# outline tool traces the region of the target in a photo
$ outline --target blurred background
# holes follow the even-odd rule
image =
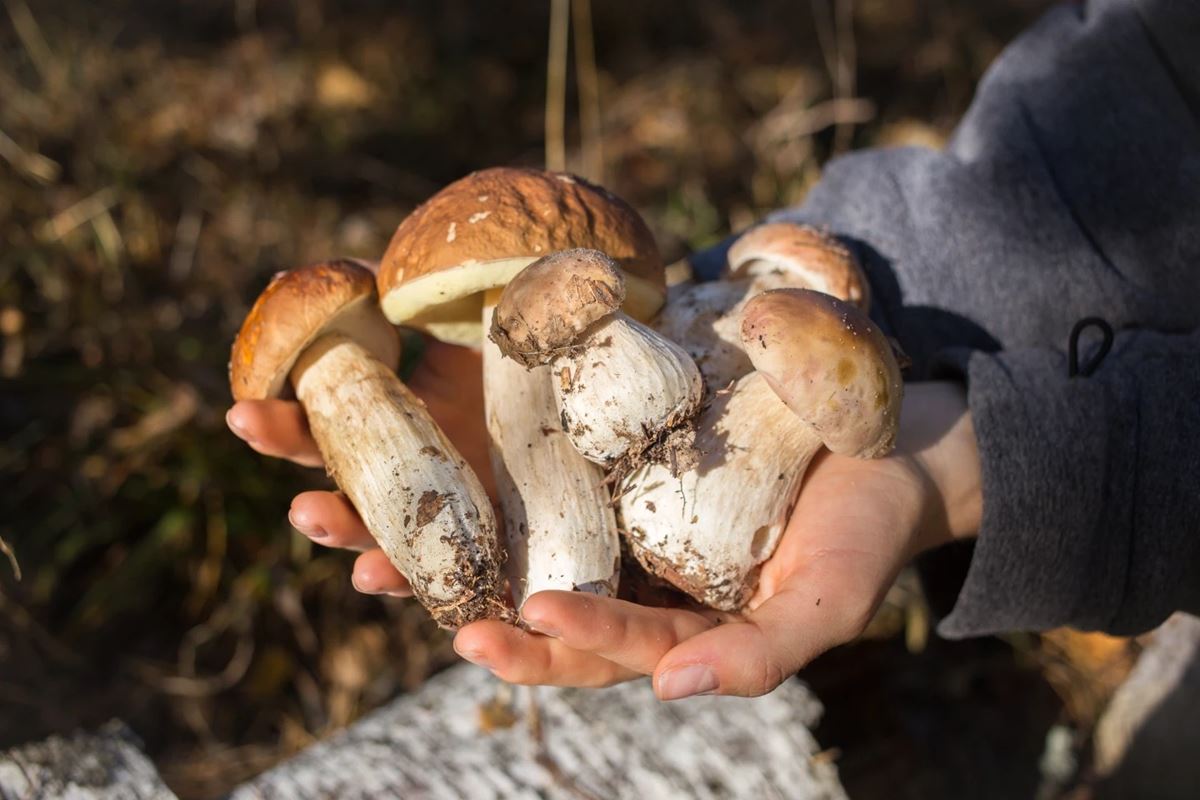
[[[338,254],[377,259],[404,214],[439,187],[476,167],[558,161],[609,186],[644,213],[669,261],[747,226],[769,210],[800,201],[828,159],[853,148],[909,144],[939,147],[970,101],[976,81],[1003,46],[1047,6],[1040,0],[729,0],[572,2],[565,57],[550,58],[551,0],[516,3],[295,0],[0,0],[0,615],[0,748],[120,716],[142,737],[168,783],[184,798],[214,797],[453,662],[449,641],[412,602],[359,596],[349,586],[350,555],[313,549],[285,520],[291,495],[325,483],[322,475],[258,457],[225,430],[228,347],[250,303],[274,271]],[[1129,666],[1130,642],[1062,633],[948,644],[933,637],[919,586],[906,574],[864,640],[827,655],[803,674],[828,708],[818,736],[853,797],[1056,797],[1072,791],[1098,707]]]

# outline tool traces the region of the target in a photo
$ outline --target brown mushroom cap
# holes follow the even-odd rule
[[[865,310],[870,306],[869,286],[862,270],[851,252],[834,237],[814,227],[794,223],[780,222],[760,225],[747,231],[734,242],[727,254],[727,274],[729,278],[772,277],[779,281],[776,287],[806,288],[831,295]]]
[[[569,174],[518,168],[494,168],[472,173],[441,190],[406,218],[397,229],[382,260],[377,281],[385,313],[392,322],[427,329],[437,337],[457,344],[478,345],[483,334],[480,313],[483,291],[503,286],[523,268],[549,253],[575,248],[589,248],[608,253],[621,269],[629,287],[625,310],[636,319],[650,319],[665,299],[665,271],[652,235],[636,211],[608,191]]]
[[[242,325],[233,345],[229,369],[231,390],[235,400],[277,398],[290,392],[288,376],[297,359],[307,346],[326,333],[339,333],[355,340],[393,371],[399,363],[400,343],[397,333],[378,310],[373,272],[366,263],[350,260],[336,260],[299,268],[277,274],[258,298]]]
[[[791,410],[816,431],[827,447],[834,452],[864,458],[882,457],[893,449],[903,392],[900,370],[888,339],[863,312],[824,293],[799,289],[783,289],[764,292],[746,303],[741,339],[754,366]]]
[[[489,335],[505,355],[529,367],[548,363],[571,346],[584,330],[619,309],[626,296],[625,282],[616,263],[605,254],[595,250],[573,249],[555,253],[538,260],[520,272],[506,287],[496,307]]]

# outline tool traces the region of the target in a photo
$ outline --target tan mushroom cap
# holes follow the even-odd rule
[[[578,336],[591,326],[619,309],[626,296],[625,282],[617,264],[605,254],[595,250],[573,249],[555,253],[538,260],[520,272],[506,287],[496,307],[489,335],[505,355],[529,367],[547,364],[573,344]]]
[[[472,173],[438,192],[399,225],[383,258],[377,281],[385,313],[392,322],[426,329],[438,339],[476,347],[483,337],[481,317],[482,292],[506,285],[517,273],[536,260],[557,251],[578,248],[601,250],[618,264],[627,283],[626,312],[640,320],[650,319],[665,300],[665,271],[653,237],[638,213],[623,201],[602,188],[569,174],[519,168],[493,168]]]
[[[770,279],[776,284],[773,288],[805,288],[831,295],[865,310],[870,304],[869,286],[864,273],[852,253],[833,236],[814,227],[793,223],[780,222],[765,224],[752,228],[740,236],[728,250],[726,271],[729,278],[757,277]]]
[[[826,294],[800,289],[783,289],[764,292],[747,302],[742,324],[742,341],[755,368],[796,415],[813,428],[828,448],[837,453],[864,458],[882,457],[893,449],[903,393],[900,370],[888,339],[863,312]]]
[[[350,260],[333,260],[278,273],[258,298],[242,325],[233,345],[229,369],[231,390],[235,400],[266,399],[290,394],[289,374],[301,353],[322,335],[334,332],[355,340],[376,358],[393,370],[399,364],[400,346],[398,334],[378,310],[374,273],[366,263]]]

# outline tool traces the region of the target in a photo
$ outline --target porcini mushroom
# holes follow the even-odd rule
[[[700,368],[710,392],[717,391],[753,369],[739,339],[743,306],[762,291],[778,288],[801,288],[824,292],[866,311],[870,303],[869,283],[852,253],[834,237],[818,228],[794,223],[780,222],[755,226],[738,237],[728,250],[721,281],[683,285],[674,290],[654,326],[664,336],[682,345]]]
[[[606,191],[571,175],[528,169],[500,168],[478,171],[448,186],[412,213],[398,228],[383,259],[378,279],[384,312],[393,323],[423,328],[442,340],[482,348],[486,413],[493,465],[501,495],[509,553],[509,577],[518,609],[526,596],[543,589],[575,589],[615,595],[620,560],[615,520],[602,470],[582,457],[562,433],[549,366],[530,369],[502,357],[498,348],[482,334],[490,325],[499,289],[526,266],[553,252],[582,247],[605,251],[621,268],[627,291],[624,310],[635,319],[647,319],[661,307],[665,293],[662,263],[650,232],[634,210]]]
[[[294,389],[331,477],[351,500],[365,525],[394,566],[409,579],[416,596],[441,626],[452,628],[486,617],[509,618],[512,613],[503,600],[502,552],[491,504],[476,475],[429,415],[421,401],[394,374],[401,353],[397,332],[379,311],[373,273],[362,263],[342,260],[310,266],[278,274],[255,302],[234,342],[230,366],[231,389],[235,400],[279,398]]]
[[[725,280],[751,280],[758,291],[777,288],[805,288],[831,295],[864,310],[870,305],[869,285],[853,254],[838,240],[827,232],[811,226],[788,222],[773,222],[759,225],[748,230],[736,239],[727,252]]]
[[[556,379],[552,385],[563,430],[577,450],[592,462],[612,467],[620,460],[648,458],[685,466],[693,459],[691,422],[703,400],[703,382],[698,368],[682,348],[619,310],[625,298],[625,282],[617,265],[602,252],[578,248],[547,255],[519,273],[505,288],[494,314],[489,336],[506,356],[530,368],[549,366]]]
[[[887,339],[863,312],[828,295],[812,291],[789,289],[766,291],[745,303],[741,334],[743,346],[755,369],[718,394],[698,420],[697,446],[702,455],[696,468],[674,480],[661,466],[650,465],[634,476],[619,505],[632,550],[645,567],[706,605],[734,612],[745,606],[756,590],[760,565],[771,556],[785,528],[807,466],[823,444],[838,453],[867,458],[885,455],[893,446],[902,392],[899,368]]]

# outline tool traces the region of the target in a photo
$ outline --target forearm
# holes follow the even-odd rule
[[[907,385],[895,456],[909,460],[919,484],[920,528],[916,531],[915,549],[920,552],[957,539],[972,537],[978,532],[982,513],[980,458],[964,385],[951,381],[911,383]]]

